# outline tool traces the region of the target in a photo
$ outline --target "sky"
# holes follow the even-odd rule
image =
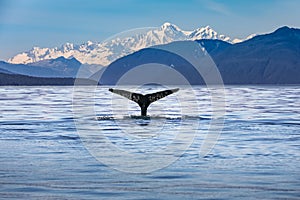
[[[5,60],[21,52],[29,50],[34,46],[45,47],[51,47],[60,46],[67,42],[78,44],[84,43],[89,40],[100,42],[120,32],[136,28],[161,26],[165,22],[169,22],[175,24],[184,30],[191,30],[208,25],[218,32],[232,38],[244,38],[253,33],[266,33],[271,32],[282,26],[286,25],[291,27],[300,28],[300,0],[0,0],[0,60]]]

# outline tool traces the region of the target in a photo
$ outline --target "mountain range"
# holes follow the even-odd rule
[[[83,77],[77,77],[77,73],[82,64],[74,58],[68,59],[61,57],[57,57],[59,58],[49,60],[45,60],[34,63],[27,64],[11,64],[0,60],[0,85],[74,85],[76,78],[80,78],[78,82],[77,80],[77,84],[85,85],[98,84],[94,81]],[[89,75],[92,73],[88,71],[87,74]],[[81,74],[85,74],[83,71]]]
[[[211,39],[199,39],[195,40],[211,57],[220,72],[225,84],[300,84],[300,29],[286,27],[282,27],[273,32],[268,34],[258,35],[244,41],[238,43],[234,43],[225,37],[218,36],[212,32],[208,34]],[[174,54],[163,50],[168,47],[175,49],[184,49],[183,46],[192,41],[185,39],[168,43],[167,38],[171,37],[165,36],[163,41],[168,44],[162,44],[141,49],[115,60],[106,67],[99,68],[99,65],[83,64],[73,56],[66,58],[62,56],[52,59],[44,59],[32,63],[24,64],[16,64],[0,61],[0,74],[1,78],[0,85],[18,85],[19,80],[21,85],[39,84],[46,85],[55,83],[50,78],[59,78],[56,83],[67,84],[71,84],[78,75],[78,70],[80,70],[81,78],[88,78],[98,82],[101,73],[100,84],[115,84],[122,75],[128,71],[138,66],[149,63],[159,63],[171,67],[179,72],[189,79],[191,84],[204,84],[202,77],[197,75],[190,63]],[[159,73],[159,77],[164,79],[169,78],[168,74]],[[173,27],[174,30],[179,27],[169,24],[165,24],[165,28]],[[122,47],[130,44],[130,40],[128,44],[124,43]],[[186,52],[192,55],[194,52]],[[96,83],[87,81],[86,83]],[[62,81],[66,78],[67,82]],[[169,35],[174,33],[173,30]]]
[[[10,72],[12,74],[18,74],[37,77],[52,77],[61,78],[66,77],[71,78],[75,78],[78,71],[81,66],[81,63],[77,60],[75,58],[67,59],[63,57],[59,57],[55,59],[54,59],[39,61],[34,63],[26,64],[13,64],[2,61],[0,61],[0,69],[3,70]]]
[[[78,45],[71,43],[66,43],[60,47],[48,48],[34,47],[30,50],[16,55],[8,60],[9,63],[18,64],[27,64],[44,60],[55,59],[62,56],[66,58],[75,58],[83,64],[94,64],[104,66],[106,66],[117,59],[130,54],[144,48],[150,47],[151,46],[165,44],[176,41],[190,40],[209,39],[217,39],[231,43],[241,42],[243,40],[235,39],[231,39],[227,36],[218,33],[208,26],[191,31],[184,31],[174,24],[168,23],[164,23],[163,25],[157,28],[146,28],[143,30],[139,29],[138,31],[133,30],[130,32],[118,35],[112,39],[107,40],[103,42],[93,42],[89,41],[85,43]],[[246,39],[254,36],[253,34]]]
[[[209,54],[219,70],[225,84],[300,84],[300,29],[296,29],[287,27],[283,27],[270,34],[260,35],[246,41],[235,44],[231,44],[220,40],[210,40],[204,39],[200,40],[196,40]],[[190,84],[205,84],[201,76],[194,70],[192,65],[184,59],[177,55],[162,49],[183,49],[188,41],[181,41],[155,47],[142,49],[134,53],[119,59],[109,65],[105,71],[99,71],[90,78],[95,79],[99,79],[101,73],[100,84],[110,84],[114,85],[125,73],[134,68],[149,63],[158,63],[171,68],[179,72],[189,80]],[[162,79],[157,78],[157,81],[163,81],[164,78],[169,78],[169,74],[162,72],[156,75]],[[127,84],[135,84],[134,80],[127,82]],[[135,77],[140,77],[137,73]]]

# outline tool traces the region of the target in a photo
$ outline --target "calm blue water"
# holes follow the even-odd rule
[[[300,199],[300,90],[299,86],[273,87],[236,86],[226,88],[226,112],[223,130],[215,147],[204,158],[199,156],[200,148],[212,118],[211,100],[206,89],[202,87],[194,87],[199,103],[199,114],[190,113],[182,116],[182,109],[194,110],[195,102],[189,95],[189,91],[183,88],[178,94],[154,103],[149,109],[150,120],[132,117],[139,114],[139,108],[133,103],[117,106],[110,106],[125,99],[110,94],[105,87],[96,88],[94,116],[87,113],[73,115],[73,87],[0,87],[0,199],[7,199]],[[125,165],[127,160],[120,155],[102,153],[98,148],[97,157],[89,151],[77,130],[84,132],[95,135],[94,145],[100,145],[104,141],[97,138],[99,134],[104,136],[122,151],[138,156],[149,155],[143,158],[145,163],[151,158],[151,153],[161,148],[160,153],[164,152],[164,146],[169,144],[174,137],[174,130],[187,134],[197,131],[192,144],[169,165],[150,173],[128,173],[117,170],[119,166]],[[91,90],[87,87],[83,87],[79,109],[85,110],[85,98]],[[177,109],[179,94],[186,100],[185,108]],[[110,165],[100,160],[107,158],[117,162]],[[85,126],[75,127],[75,119],[81,121]]]

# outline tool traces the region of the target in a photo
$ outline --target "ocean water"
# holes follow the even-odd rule
[[[137,105],[109,92],[107,87],[90,88],[89,86],[77,89],[75,101],[73,87],[0,87],[0,199],[300,199],[300,86],[229,86],[224,89],[226,96],[218,96],[219,99],[225,99],[225,113],[220,134],[215,139],[216,144],[204,156],[199,153],[211,128],[214,118],[214,111],[220,109],[213,105],[210,93],[205,87],[193,87],[193,92],[184,87],[178,92],[152,104],[148,111],[150,118],[139,118],[139,109]],[[159,88],[148,89],[144,92],[150,92]]]

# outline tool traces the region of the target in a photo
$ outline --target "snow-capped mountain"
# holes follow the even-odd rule
[[[109,65],[110,63],[119,58],[144,48],[156,45],[166,44],[174,41],[206,39],[217,39],[232,43],[238,40],[232,40],[228,37],[218,33],[208,26],[191,31],[186,31],[182,30],[176,25],[169,23],[165,23],[160,27],[149,30],[143,33],[136,34],[120,38],[117,37],[112,40],[103,42],[93,42],[89,41],[80,45],[76,45],[71,43],[66,43],[60,47],[50,48],[33,47],[31,50],[16,55],[8,60],[8,62],[16,64],[26,64],[41,61],[47,59],[54,59],[62,56],[66,58],[74,57],[83,64],[95,64],[105,66]]]

